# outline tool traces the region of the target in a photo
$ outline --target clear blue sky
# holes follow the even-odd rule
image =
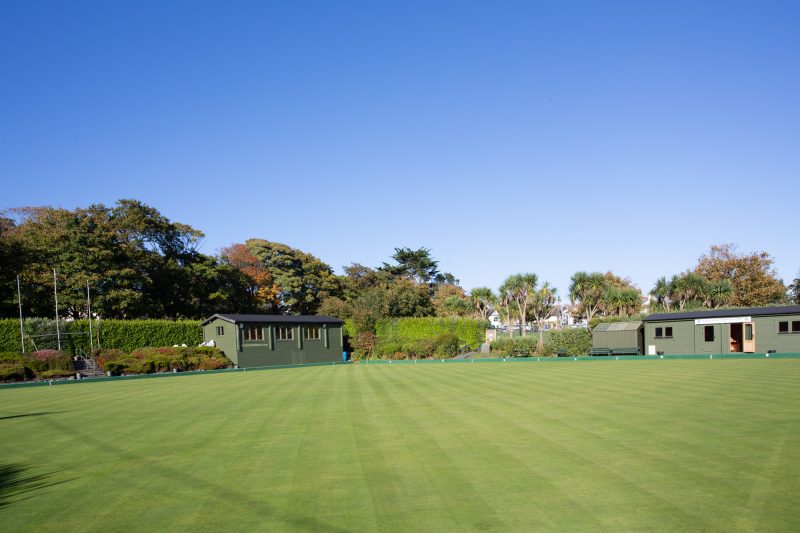
[[[386,2],[68,2],[6,1],[0,4],[0,168],[2,208],[42,204],[71,208],[135,197],[206,233],[204,253],[253,237],[282,242],[317,255],[338,270],[350,261],[377,266],[401,246],[431,248],[444,270],[453,272],[467,289],[481,284],[496,288],[509,273],[534,271],[564,292],[575,270],[614,270],[648,291],[657,277],[685,270],[713,243],[735,242],[743,253],[763,249],[774,255],[780,275],[788,282],[800,269],[798,190],[800,163],[800,8],[799,2],[409,2]]]

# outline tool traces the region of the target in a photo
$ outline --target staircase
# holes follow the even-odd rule
[[[81,375],[81,378],[104,377],[107,375],[100,367],[95,359],[89,356],[79,355],[75,357],[74,365],[75,371]]]

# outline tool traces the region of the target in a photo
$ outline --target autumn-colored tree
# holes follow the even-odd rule
[[[248,292],[259,310],[268,312],[276,310],[280,304],[278,297],[280,289],[269,272],[260,259],[253,254],[244,244],[235,244],[222,249],[222,256],[228,264],[242,272],[251,281]]]
[[[456,298],[468,302],[465,291],[460,286],[449,284],[444,284],[435,287],[433,296],[431,302],[435,310],[437,316],[453,316],[454,311],[461,308],[451,301],[448,305],[446,302],[451,298]]]
[[[734,289],[726,303],[735,306],[760,306],[783,302],[786,298],[786,288],[773,267],[774,259],[766,252],[755,252],[748,254],[737,254],[735,244],[723,244],[711,246],[710,251],[700,257],[695,272],[703,276],[711,282],[719,282],[725,279],[729,279]]]

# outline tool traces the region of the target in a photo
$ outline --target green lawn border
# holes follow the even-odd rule
[[[698,354],[643,356],[593,356],[543,357],[516,357],[494,358],[448,359],[385,360],[386,359],[362,360],[357,364],[372,365],[444,364],[499,363],[547,363],[591,361],[646,361],[669,360],[729,360],[752,359],[800,359],[800,353],[748,353],[746,354]],[[353,364],[353,361],[329,362],[290,365],[278,365],[243,368],[231,368],[215,370],[202,370],[171,373],[145,374],[64,380],[33,381],[1,384],[0,389],[8,388],[46,386],[143,379],[217,374],[280,369],[348,365]]]

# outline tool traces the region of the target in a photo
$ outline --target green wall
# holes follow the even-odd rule
[[[282,323],[236,324],[220,319],[214,319],[203,327],[204,341],[214,339],[220,349],[239,367],[252,367],[330,362],[341,362],[343,350],[342,324],[300,324]],[[242,332],[243,327],[256,326],[262,328],[264,339],[257,341],[244,341]],[[293,331],[293,340],[277,340],[275,329],[279,327],[291,327]],[[304,329],[308,326],[320,326],[320,339],[304,339]],[[224,327],[224,335],[216,336],[216,326]]]
[[[662,352],[667,355],[702,354],[723,354],[730,353],[730,324],[710,324],[714,329],[714,342],[705,342],[705,325],[695,325],[695,319],[649,322],[645,322],[645,354],[648,354],[648,346],[655,345],[657,352]],[[776,315],[772,316],[752,316],[754,327],[755,353],[765,353],[770,350],[774,350],[778,353],[800,353],[800,333],[778,333],[778,321],[789,321],[791,330],[791,321],[800,320],[800,315]],[[673,338],[655,338],[655,327],[673,327]]]

